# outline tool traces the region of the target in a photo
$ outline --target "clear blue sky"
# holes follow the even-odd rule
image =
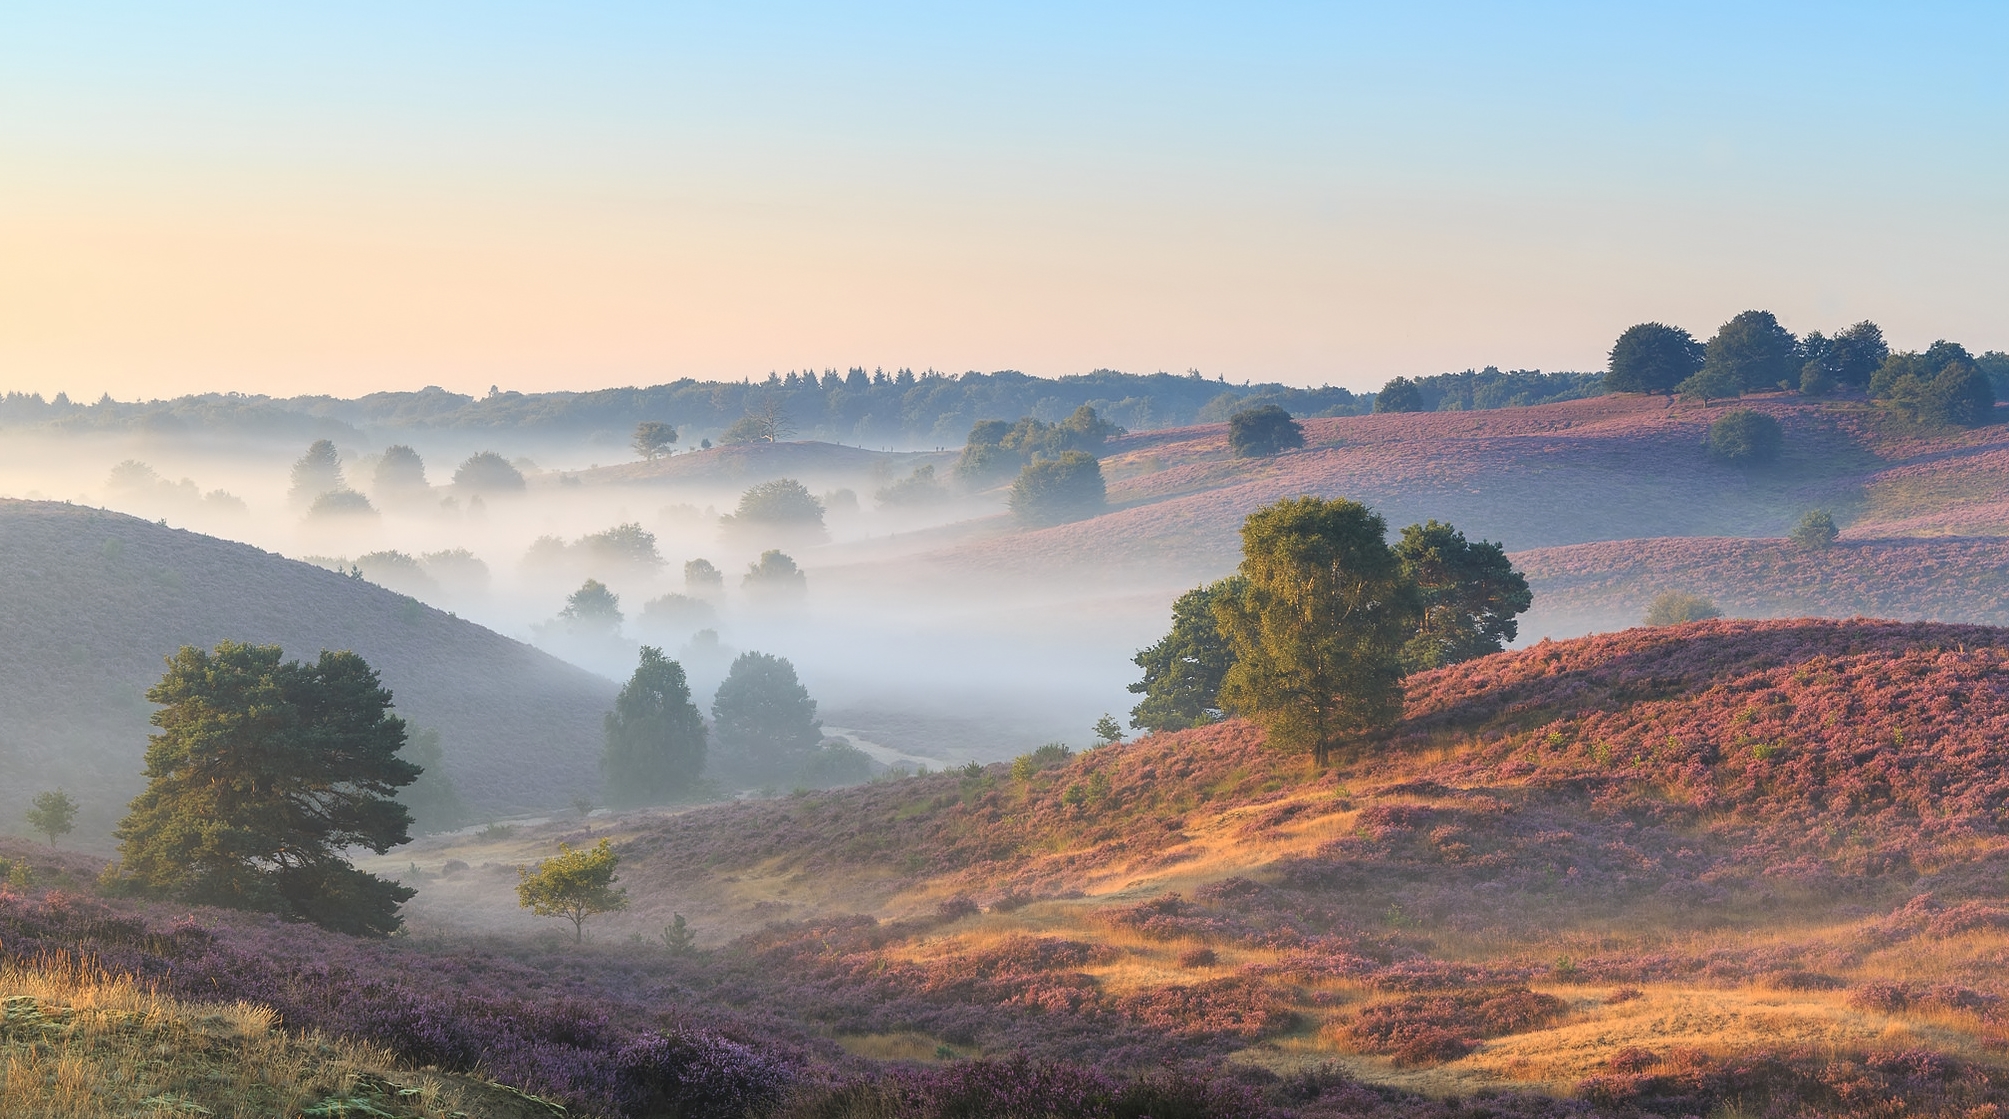
[[[440,383],[464,389],[580,387],[854,364],[1067,373],[1101,366],[1372,387],[1391,375],[1484,365],[1596,368],[1620,328],[1651,317],[1706,332],[1739,309],[1769,307],[1800,332],[1875,317],[1900,346],[1951,336],[1977,348],[2009,348],[2008,6],[1972,4],[1644,5],[586,5],[0,4],[0,387],[141,396],[199,389],[342,392]]]

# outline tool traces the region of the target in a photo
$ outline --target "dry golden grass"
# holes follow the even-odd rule
[[[908,1031],[882,1034],[840,1035],[833,1039],[849,1054],[874,1060],[929,1064],[983,1056],[980,1049],[950,1046],[938,1039],[922,1033]]]
[[[59,961],[40,966],[0,965],[0,1114],[12,1119],[101,1119],[106,1116],[157,1115],[256,1117],[338,1114],[398,1116],[402,1119],[454,1119],[473,1115],[528,1116],[520,1101],[471,1082],[398,1070],[388,1055],[359,1045],[281,1031],[270,1008],[250,1004],[206,1005],[184,1003],[155,994],[127,978],[101,975]]]

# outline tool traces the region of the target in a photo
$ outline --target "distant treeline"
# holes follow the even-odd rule
[[[1109,421],[1134,431],[1225,421],[1238,410],[1275,403],[1297,417],[1357,415],[1375,411],[1376,395],[1337,387],[1299,388],[1275,383],[1234,385],[1196,373],[1134,375],[1108,370],[1044,379],[1013,371],[956,374],[853,369],[772,373],[762,380],[707,382],[685,379],[663,385],[578,392],[523,393],[497,390],[476,398],[435,387],[347,399],[331,396],[274,397],[238,394],[206,394],[143,402],[46,400],[38,394],[10,393],[0,398],[0,428],[40,427],[66,431],[237,432],[282,438],[343,436],[423,430],[585,437],[625,445],[638,423],[659,420],[678,427],[686,447],[718,434],[754,410],[777,404],[801,439],[905,446],[960,446],[978,420],[1036,419],[1059,423],[1085,404]],[[1599,393],[1599,374],[1488,369],[1395,381],[1421,391],[1424,409],[1484,409],[1568,399]]]

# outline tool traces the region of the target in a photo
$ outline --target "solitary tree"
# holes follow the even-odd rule
[[[305,507],[313,503],[317,497],[330,491],[342,489],[346,486],[335,446],[330,440],[322,439],[313,442],[302,457],[292,467],[289,500],[295,507]]]
[[[619,606],[619,596],[598,580],[589,578],[567,598],[567,605],[560,611],[560,617],[567,625],[580,630],[598,632],[612,632],[619,629],[623,619]]]
[[[777,549],[765,550],[757,562],[751,564],[742,579],[742,588],[753,594],[774,597],[800,597],[806,590],[806,575],[798,567],[792,557]]]
[[[271,911],[353,934],[388,935],[400,926],[397,908],[415,891],[353,868],[341,854],[345,848],[363,847],[380,854],[409,840],[410,815],[394,794],[419,776],[419,767],[398,756],[407,734],[375,672],[353,652],[322,652],[317,663],[284,662],[279,647],[224,643],[212,653],[186,646],[168,660],[168,671],[146,696],[160,706],[146,760],[147,787],[117,830],[121,854],[113,878],[145,894],[205,904]]]
[[[575,943],[583,940],[583,924],[588,917],[627,908],[626,889],[614,887],[619,859],[605,838],[589,850],[575,850],[568,844],[560,844],[560,853],[532,868],[519,868],[519,904],[539,916],[559,916],[570,920],[575,926]]]
[[[748,651],[737,657],[716,693],[711,708],[722,757],[743,771],[772,775],[783,771],[821,742],[821,723],[816,717],[817,705],[798,679],[792,663],[785,658]]]
[[[1668,393],[1703,367],[1704,347],[1687,330],[1655,322],[1633,325],[1621,334],[1611,350],[1604,384],[1607,390],[1615,392]]]
[[[1838,529],[1831,515],[1826,510],[1814,510],[1807,513],[1790,533],[1790,538],[1796,545],[1809,550],[1824,550],[1831,547],[1838,535]]]
[[[1111,745],[1121,742],[1123,737],[1123,728],[1111,714],[1105,712],[1093,725],[1092,730],[1099,742],[1105,745]]]
[[[721,516],[721,526],[728,528],[765,528],[820,533],[824,525],[825,505],[797,480],[782,478],[755,485],[743,492],[734,513]]]
[[[687,561],[684,565],[684,578],[686,589],[694,595],[703,596],[716,594],[723,588],[723,573],[708,560],[700,558]]]
[[[1652,601],[1644,618],[1644,624],[1650,626],[1669,626],[1721,617],[1721,611],[1714,602],[1704,597],[1690,593],[1669,591],[1660,594]]]
[[[1498,652],[1518,634],[1516,617],[1532,606],[1532,593],[1524,576],[1513,567],[1500,544],[1468,541],[1456,528],[1433,520],[1406,528],[1395,549],[1407,577],[1417,588],[1422,607],[1419,626],[1403,650],[1404,666],[1415,672]]]
[[[445,832],[468,823],[468,811],[444,765],[440,733],[434,728],[421,728],[410,732],[404,754],[422,770],[417,779],[400,792],[398,799],[408,808],[414,827],[423,832]]]
[[[406,445],[394,445],[386,449],[376,466],[371,487],[380,499],[392,499],[427,493],[429,486],[422,458],[414,449]]]
[[[1277,502],[1250,515],[1243,525],[1242,591],[1215,604],[1217,620],[1235,657],[1221,688],[1223,705],[1264,725],[1272,745],[1310,751],[1315,765],[1326,765],[1333,748],[1351,736],[1393,725],[1403,707],[1401,650],[1414,632],[1421,605],[1396,553],[1385,542],[1385,521],[1359,503],[1306,496]]]
[[[1796,337],[1784,328],[1769,311],[1751,310],[1739,314],[1721,326],[1705,347],[1704,371],[1719,374],[1724,384],[1734,383],[1741,391],[1765,391],[1784,385],[1798,385],[1801,372],[1801,352]]]
[[[1237,412],[1229,418],[1228,442],[1233,455],[1240,458],[1265,457],[1304,446],[1303,428],[1281,406],[1267,404]]]
[[[494,451],[482,451],[471,456],[458,467],[453,478],[453,484],[456,489],[476,494],[518,492],[527,489],[527,483],[521,472],[504,457]]]
[[[1215,604],[1241,593],[1242,583],[1235,577],[1189,591],[1173,602],[1173,627],[1163,639],[1136,654],[1132,661],[1143,669],[1143,679],[1127,689],[1144,697],[1131,711],[1131,727],[1155,732],[1183,729],[1212,722],[1223,716],[1218,694],[1235,657],[1217,622]]]
[[[32,802],[32,806],[26,815],[27,822],[33,830],[48,837],[52,848],[57,845],[58,838],[73,831],[78,805],[63,791],[59,789],[36,794]]]
[[[601,762],[609,803],[620,807],[670,802],[688,793],[700,777],[706,757],[706,731],[702,716],[692,702],[683,667],[656,647],[641,646],[639,666],[616,698],[614,709],[604,717],[605,746]]]
[[[1748,409],[1736,409],[1720,417],[1708,429],[1707,448],[1709,456],[1729,464],[1743,466],[1769,463],[1777,460],[1783,447],[1783,430],[1778,421],[1767,415]]]
[[[638,454],[651,461],[668,452],[678,439],[678,433],[672,425],[657,421],[646,421],[637,425],[631,444]]]
[[[1106,502],[1106,487],[1098,460],[1086,452],[1069,450],[1054,458],[1037,457],[1025,466],[1011,488],[1008,501],[1012,512],[1022,522],[1035,525],[1056,523],[1094,514],[1102,510]]]

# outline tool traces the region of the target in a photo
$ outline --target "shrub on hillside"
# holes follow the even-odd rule
[[[1767,464],[1777,460],[1783,447],[1784,437],[1783,430],[1778,421],[1767,415],[1748,409],[1737,409],[1723,415],[1709,426],[1707,440],[1708,455],[1716,460],[1738,466]]]
[[[1229,420],[1228,444],[1234,456],[1240,458],[1267,457],[1304,446],[1303,428],[1280,406],[1269,404],[1235,413]]]
[[[876,491],[874,495],[875,501],[880,507],[914,507],[939,503],[950,496],[948,489],[937,480],[933,465],[923,465],[916,468],[910,475]]]
[[[1788,536],[1798,546],[1811,550],[1822,550],[1832,546],[1838,536],[1839,531],[1831,515],[1826,510],[1812,510],[1805,515]]]
[[[1721,617],[1721,611],[1714,602],[1704,597],[1684,592],[1668,591],[1656,596],[1652,602],[1643,620],[1646,626],[1671,626]]]
[[[1361,1052],[1391,1056],[1398,1066],[1430,1065],[1457,1059],[1476,1049],[1481,1040],[1541,1028],[1561,1017],[1568,1007],[1561,999],[1520,987],[1412,995],[1364,1007],[1349,1024],[1337,1030],[1337,1039]]]
[[[470,456],[457,468],[453,478],[453,485],[457,490],[478,495],[483,494],[521,492],[527,488],[527,483],[522,473],[509,461],[493,451],[483,451]]]
[[[750,565],[741,582],[742,588],[751,595],[767,598],[798,598],[806,592],[806,574],[798,568],[793,558],[778,549],[770,549],[763,552],[758,560]]]
[[[1890,354],[1869,381],[1871,395],[1922,424],[1976,426],[1990,421],[1997,397],[1992,382],[1965,348],[1956,343],[1941,340],[1923,353],[1907,352]]]
[[[824,529],[825,506],[798,480],[783,478],[760,483],[744,491],[734,512],[720,517],[720,525],[725,528],[786,530],[819,533]]]
[[[1021,523],[1032,525],[1052,524],[1092,515],[1101,511],[1106,504],[1106,487],[1098,460],[1085,452],[1070,450],[1055,458],[1036,458],[1025,466],[1010,490],[1009,506]]]

